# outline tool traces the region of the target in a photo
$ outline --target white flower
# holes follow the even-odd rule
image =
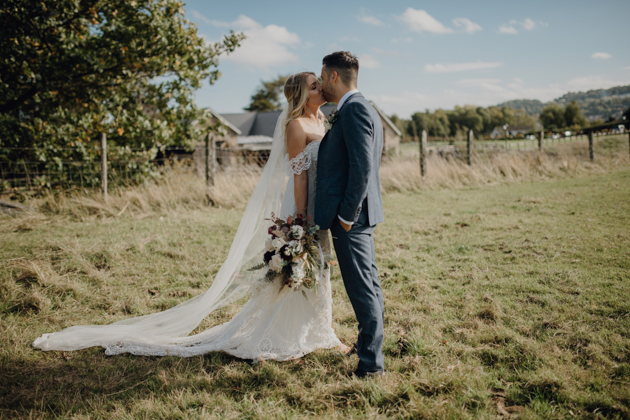
[[[291,229],[294,238],[296,239],[300,239],[303,237],[304,233],[304,231],[302,227],[298,225],[294,225]]]
[[[293,240],[288,243],[289,248],[290,248],[294,255],[301,253],[303,251],[303,247],[300,241],[296,240]]]
[[[285,240],[281,238],[277,238],[272,240],[272,245],[275,250],[278,251],[286,244]]]
[[[305,273],[303,269],[303,265],[299,264],[292,264],[292,279],[297,282],[303,280]]]
[[[283,253],[287,256],[291,256],[292,254],[292,249],[289,247],[285,248],[285,249]]]
[[[268,252],[274,250],[273,244],[272,243],[272,239],[268,239],[265,243],[265,251]]]
[[[270,269],[276,272],[280,272],[282,270],[283,266],[283,261],[279,254],[275,254],[271,259],[269,263],[269,265]]]
[[[325,129],[329,131],[330,129],[331,131],[332,125],[327,118],[326,120],[325,118],[324,123]]]

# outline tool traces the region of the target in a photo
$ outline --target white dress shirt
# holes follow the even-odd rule
[[[352,95],[359,92],[356,88],[347,92],[339,101],[337,105],[337,113],[341,109],[346,100]],[[339,220],[351,226],[355,223],[344,220],[341,216],[338,215]]]

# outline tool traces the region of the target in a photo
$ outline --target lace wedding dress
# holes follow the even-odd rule
[[[238,314],[230,321],[184,339],[173,345],[159,345],[151,346],[143,343],[139,346],[131,342],[119,343],[106,347],[106,354],[111,355],[123,353],[162,356],[169,355],[184,356],[193,356],[215,351],[223,351],[240,358],[257,360],[262,359],[287,360],[298,358],[319,348],[333,348],[341,344],[331,327],[332,319],[332,300],[330,284],[330,270],[325,269],[317,293],[304,287],[300,291],[284,286],[279,278],[270,282],[261,279],[254,284],[251,297]],[[308,144],[300,154],[289,161],[288,170],[289,178],[282,203],[281,217],[285,219],[296,212],[294,192],[293,174],[300,174],[306,169],[308,177],[308,203],[307,214],[313,215],[316,186],[316,164],[320,141],[315,141]],[[325,255],[331,255],[329,231],[319,231],[320,244]]]
[[[162,356],[170,355],[188,357],[220,350],[243,359],[286,360],[298,358],[318,348],[331,349],[341,344],[332,328],[332,301],[329,269],[325,269],[318,277],[317,292],[304,288],[297,290],[283,286],[280,279],[269,282],[264,280],[264,269],[252,273],[245,268],[257,264],[262,260],[271,211],[285,218],[296,213],[293,176],[306,170],[308,178],[308,201],[307,214],[313,215],[315,197],[317,159],[320,141],[310,142],[299,155],[289,161],[281,121],[286,117],[286,109],[279,118],[269,159],[245,211],[226,261],[217,274],[211,287],[203,294],[163,312],[130,319],[103,326],[76,326],[51,334],[45,334],[34,341],[33,346],[42,350],[75,350],[98,345],[104,347],[108,355],[127,353],[139,355]],[[252,295],[236,316],[227,322],[194,335],[187,335],[211,312],[248,294]],[[331,255],[329,231],[319,231],[320,244],[324,255]]]

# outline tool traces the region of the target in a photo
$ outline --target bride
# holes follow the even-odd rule
[[[254,271],[247,270],[262,261],[271,212],[284,218],[297,213],[313,216],[316,186],[316,173],[319,144],[325,133],[323,115],[319,109],[325,102],[321,85],[314,73],[302,72],[289,77],[284,88],[287,104],[277,122],[270,156],[259,181],[249,201],[228,255],[209,289],[204,293],[163,312],[125,320],[108,325],[74,326],[55,333],[45,334],[34,341],[33,346],[42,350],[76,350],[93,346],[103,346],[108,355],[127,353],[157,356],[172,355],[186,357],[217,351],[223,351],[240,358],[258,360],[263,359],[285,360],[296,359],[318,348],[336,348],[346,354],[350,349],[339,341],[332,327],[332,302],[329,268],[319,273],[317,291],[303,288],[305,295],[283,285],[280,278],[270,282],[264,280],[265,269]],[[236,316],[228,322],[193,335],[189,335],[210,313],[246,295],[251,292],[251,297]],[[324,255],[332,255],[328,230],[319,232],[319,242]]]

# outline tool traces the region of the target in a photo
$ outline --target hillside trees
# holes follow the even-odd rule
[[[577,101],[573,100],[564,108],[560,105],[555,103],[551,103],[544,108],[539,118],[545,129],[557,130],[565,128],[578,129],[587,125],[587,121],[583,114]]]
[[[260,86],[251,97],[250,104],[244,110],[256,112],[269,111],[273,111],[281,109],[281,100],[284,96],[283,91],[288,76],[279,75],[279,76],[272,80],[268,81],[262,81]]]
[[[175,0],[51,0],[37,1],[5,0],[0,7],[0,145],[0,159],[18,159],[33,160],[59,167],[66,161],[88,161],[96,158],[96,151],[87,145],[105,131],[111,148],[137,148],[154,151],[167,145],[190,145],[201,136],[201,126],[192,123],[203,115],[193,101],[193,93],[206,79],[212,84],[220,75],[218,71],[218,57],[236,49],[244,36],[231,33],[220,42],[208,45],[184,16],[183,2]]]
[[[544,107],[539,117],[541,123],[545,129],[559,129],[565,127],[566,123],[564,110],[562,106],[556,103],[552,103]]]
[[[578,103],[574,100],[566,106],[564,115],[565,121],[566,126],[574,129],[578,129],[587,125],[587,121],[583,114],[581,109]]]

